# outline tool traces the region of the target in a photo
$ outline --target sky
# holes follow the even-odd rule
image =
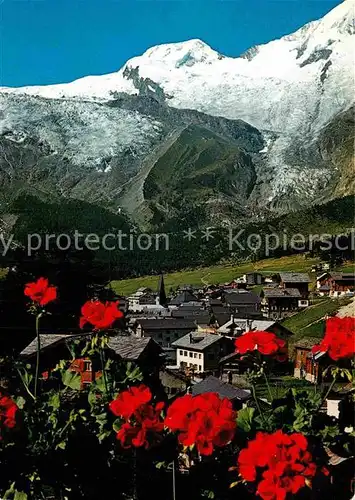
[[[118,70],[131,57],[142,54],[147,48],[161,43],[176,42],[199,37],[216,50],[228,56],[237,56],[253,45],[264,43],[294,31],[308,22],[322,17],[342,0],[0,0],[0,86],[36,85],[68,82],[83,76],[110,73]]]

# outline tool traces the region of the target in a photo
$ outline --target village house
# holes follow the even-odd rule
[[[248,272],[250,273],[246,273],[243,277],[243,279],[248,286],[253,286],[262,284],[263,280],[263,276],[261,273],[255,272]]]
[[[199,373],[218,369],[218,363],[221,358],[234,350],[234,343],[229,339],[212,333],[201,331],[196,332],[191,332],[173,343],[172,345],[176,350],[177,366],[182,369],[190,368]]]
[[[239,318],[231,315],[228,321],[223,325],[217,329],[217,333],[234,338],[238,337],[249,331],[263,331],[273,333],[277,336],[287,341],[288,339],[293,333],[277,321],[273,320],[267,320],[263,319],[259,320],[244,318]]]
[[[210,392],[216,393],[222,398],[227,398],[232,404],[234,409],[237,410],[241,409],[250,398],[251,396],[251,391],[249,390],[236,387],[228,383],[223,382],[219,379],[213,376],[209,376],[198,383],[194,384],[191,388],[191,394],[194,396]]]
[[[193,318],[185,319],[168,317],[163,319],[138,319],[133,328],[134,333],[138,338],[147,337],[151,337],[162,347],[170,347],[174,341],[182,337],[192,330],[197,329],[197,324]]]
[[[334,296],[341,295],[345,294],[349,292],[354,292],[355,288],[355,273],[330,272],[326,272],[317,277],[317,292],[321,295],[329,295]]]
[[[181,289],[180,293],[172,299],[170,300],[169,305],[172,306],[180,306],[183,304],[197,305],[201,304],[197,296],[193,294],[191,289],[187,288],[183,288],[185,289]]]
[[[148,379],[157,381],[159,376],[159,370],[164,361],[163,352],[159,345],[150,338],[138,338],[126,335],[111,337],[109,338],[108,348],[117,360],[129,361],[134,363],[141,369],[146,381]],[[68,345],[75,340],[88,340],[92,334],[85,334],[75,335],[53,334],[40,334],[40,340],[41,350],[40,367],[43,378],[47,379],[52,371],[60,360],[65,360],[69,359],[70,353]],[[93,367],[90,359],[85,357],[73,360],[70,366],[69,370],[80,374],[82,388],[89,384],[97,378],[101,376],[100,368]],[[19,354],[22,359],[30,360],[36,356],[37,350],[37,337]]]
[[[244,291],[235,291],[224,294],[224,301],[229,310],[233,312],[237,312],[243,315],[256,315],[260,314],[260,308],[261,300],[259,296],[252,292],[243,290]]]
[[[315,358],[312,354],[312,347],[317,344],[319,344],[319,338],[307,337],[299,340],[294,346],[295,353],[294,372],[294,377],[300,379],[305,379],[310,382],[315,383],[319,381],[321,374],[320,361],[315,359]]]
[[[300,292],[297,288],[269,288],[265,287],[261,292],[261,309],[263,316],[272,319],[280,319],[289,316],[291,313],[295,312],[301,308],[306,306],[303,302],[309,303],[302,298]]]
[[[177,370],[173,370],[167,367],[163,367],[160,371],[159,375],[160,381],[169,399],[175,398],[177,396],[185,393],[192,383],[190,377],[181,371]]]
[[[287,289],[295,289],[299,290],[302,299],[305,301],[301,306],[308,306],[308,301],[307,301],[309,294],[309,284],[311,280],[308,274],[304,273],[288,272],[279,272],[280,282],[280,287]]]

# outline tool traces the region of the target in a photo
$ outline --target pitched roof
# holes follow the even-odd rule
[[[251,292],[247,292],[239,293],[235,292],[231,292],[226,294],[225,295],[225,300],[227,304],[237,305],[240,304],[258,304],[262,301],[261,300],[259,296]]]
[[[282,282],[291,283],[293,282],[296,283],[310,283],[311,281],[308,274],[306,273],[286,272],[282,272],[280,273],[279,274]]]
[[[282,297],[287,298],[297,298],[301,297],[300,291],[296,288],[289,288],[285,289],[281,288],[265,288],[262,290],[262,294],[267,298],[271,297],[280,298]]]
[[[158,349],[162,349],[150,337],[144,338],[139,338],[132,336],[115,336],[117,337],[110,337],[108,346],[117,354],[126,360],[137,360],[147,347],[149,343],[154,343]],[[53,347],[57,344],[63,343],[68,340],[72,340],[76,338],[85,337],[89,338],[92,334],[85,333],[85,334],[66,335],[62,334],[40,334],[41,351]],[[35,354],[37,351],[37,337],[19,354],[22,356],[29,356]]]
[[[334,272],[330,273],[330,275],[333,279],[337,281],[339,280],[344,281],[354,281],[355,279],[355,273],[347,273],[337,272]]]
[[[210,376],[202,381],[192,386],[192,395],[196,395],[203,394],[209,392],[216,392],[219,396],[227,398],[232,401],[235,400],[247,400],[250,396],[250,391],[248,390],[237,388],[227,383],[222,382],[217,378],[213,376]]]
[[[239,328],[244,331],[245,331],[249,328],[251,329],[249,330],[265,331],[275,324],[277,321],[267,320],[252,320],[236,318],[231,318],[217,330],[223,333],[235,329]]]
[[[138,360],[143,353],[149,345],[154,345],[157,349],[161,351],[161,348],[152,338],[148,337],[139,338],[132,336],[117,336],[109,339],[108,347],[125,360]]]
[[[310,349],[315,345],[319,344],[321,340],[321,339],[314,337],[304,337],[297,341],[294,345],[294,347],[302,348],[306,349]]]
[[[177,340],[171,344],[174,347],[180,348],[181,347],[195,350],[202,351],[216,342],[220,341],[223,337],[215,334],[204,332],[190,332],[190,333]]]
[[[69,334],[40,334],[40,339],[41,351],[60,342],[68,339],[72,339],[76,337],[83,337],[88,334],[75,335]],[[28,356],[33,354],[37,352],[37,338],[34,338],[30,343],[20,354],[20,356]]]
[[[196,328],[196,322],[192,318],[186,319],[179,319],[170,317],[165,319],[138,319],[136,323],[140,324],[143,330],[177,330],[181,329],[192,330]]]
[[[198,301],[197,297],[192,294],[190,290],[184,290],[169,302],[173,305],[178,305],[189,302],[198,302]]]

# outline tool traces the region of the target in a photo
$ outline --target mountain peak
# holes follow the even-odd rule
[[[140,66],[145,61],[150,64],[153,62],[155,64],[164,64],[164,66],[172,66],[176,68],[193,66],[198,63],[211,64],[222,57],[206,43],[199,39],[192,39],[186,41],[174,43],[161,44],[148,49],[142,56],[136,57],[130,60],[127,64],[133,67],[138,62]]]

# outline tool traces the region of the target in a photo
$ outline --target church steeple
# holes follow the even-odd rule
[[[162,273],[159,279],[158,290],[159,305],[165,306],[167,303],[167,299],[165,290],[164,279],[163,275]]]

